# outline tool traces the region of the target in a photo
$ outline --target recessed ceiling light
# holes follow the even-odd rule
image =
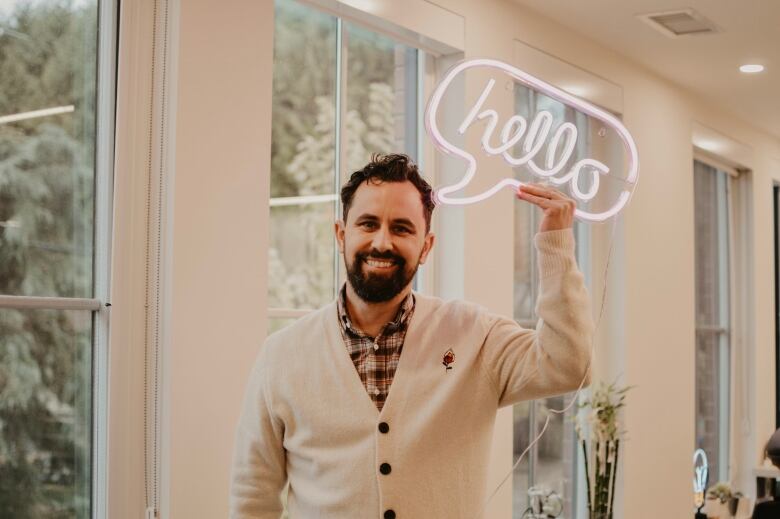
[[[764,70],[764,66],[759,64],[746,64],[741,66],[740,67],[740,71],[744,73],[758,73],[763,71]]]

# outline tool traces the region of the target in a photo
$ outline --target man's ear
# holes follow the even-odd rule
[[[335,236],[337,240],[340,253],[344,254],[344,244],[345,224],[343,220],[339,219],[334,223],[334,228]]]
[[[429,232],[426,236],[422,253],[420,257],[420,264],[424,264],[427,259],[428,255],[432,249],[434,245],[435,241],[435,233]]]

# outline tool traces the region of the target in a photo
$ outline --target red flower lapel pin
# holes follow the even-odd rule
[[[445,367],[447,372],[448,371],[452,368],[451,364],[453,364],[455,360],[455,355],[452,349],[448,349],[446,353],[444,354],[442,363]]]

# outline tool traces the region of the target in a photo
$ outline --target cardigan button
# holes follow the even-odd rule
[[[378,428],[381,433],[385,434],[389,432],[389,425],[385,422],[381,422],[380,424],[379,422]]]
[[[387,475],[391,473],[391,468],[390,464],[386,463],[382,463],[380,466],[380,471],[383,475]]]
[[[384,517],[384,519],[394,519],[396,518],[396,514],[395,513],[392,509],[389,509],[385,511],[383,515]]]

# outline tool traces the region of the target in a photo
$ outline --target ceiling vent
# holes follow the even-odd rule
[[[711,34],[722,31],[715,24],[693,9],[683,9],[638,15],[639,18],[658,31],[669,37],[674,38],[682,36],[700,35]]]

